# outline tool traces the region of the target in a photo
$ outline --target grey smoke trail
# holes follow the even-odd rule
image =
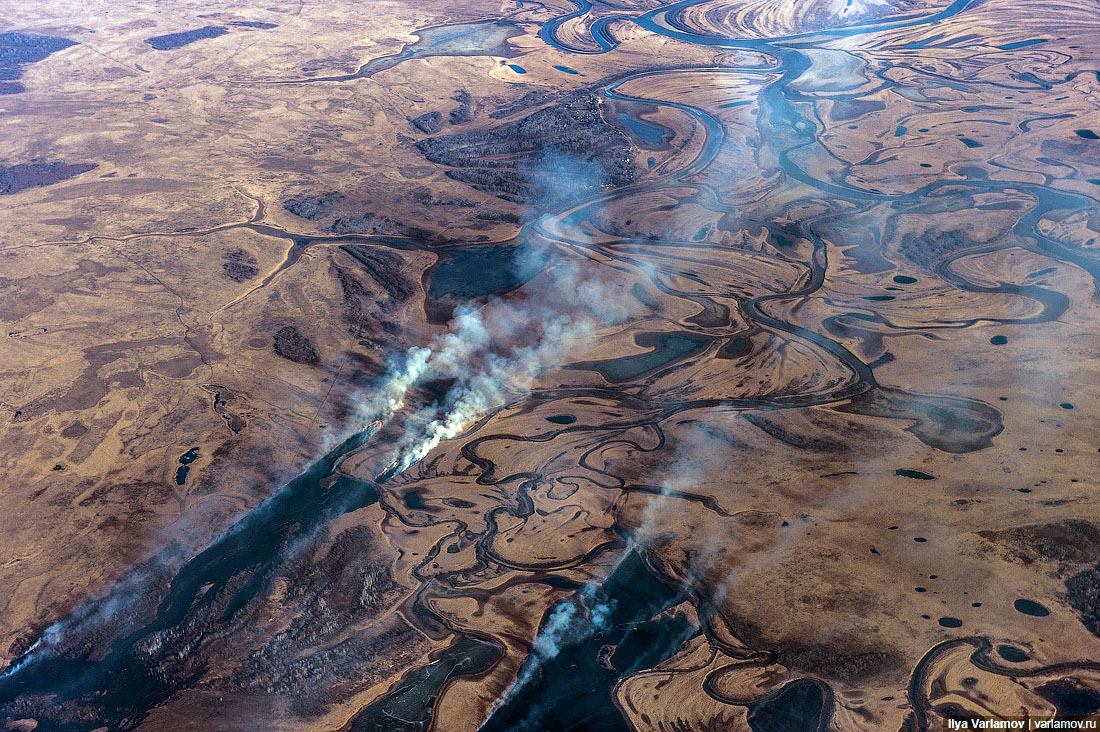
[[[445,399],[446,413],[442,418],[429,420],[427,426],[420,434],[406,434],[406,438],[396,452],[394,459],[400,472],[421,459],[440,442],[457,436],[468,425],[487,412],[504,404],[510,395],[525,392],[539,372],[549,364],[560,362],[570,341],[575,341],[592,330],[590,321],[559,316],[547,323],[538,343],[520,347],[503,356],[490,353],[485,356],[483,369],[471,374],[459,373],[460,381],[450,389]]]
[[[598,586],[588,583],[574,600],[560,604],[551,612],[539,630],[529,654],[513,682],[498,696],[486,715],[486,724],[498,709],[525,687],[540,667],[557,656],[565,648],[582,643],[598,631],[607,629],[610,616],[616,606],[616,599],[597,600]],[[714,454],[723,445],[700,429],[689,429],[685,438],[678,443],[668,465],[674,476],[662,482],[660,493],[649,497],[641,514],[638,527],[627,535],[627,546],[615,566],[606,573],[612,575],[625,558],[636,552],[642,555],[650,543],[659,541],[661,521],[673,504],[682,500],[677,494],[692,491],[707,480],[707,472],[699,456]],[[525,732],[538,729],[539,710],[536,706],[517,726],[511,732]],[[583,608],[588,608],[588,614],[583,613]]]
[[[480,308],[459,308],[445,332],[425,346],[409,349],[362,401],[360,414],[364,422],[379,420],[385,424],[408,405],[409,392],[417,383],[443,378],[456,380],[439,405],[426,406],[408,418],[409,429],[391,456],[393,475],[420,461],[440,442],[457,436],[474,421],[527,391],[541,370],[561,363],[569,351],[604,325],[625,322],[639,303],[606,281],[610,271],[598,263],[552,262],[547,272],[537,275],[547,264],[548,251],[534,251],[525,238],[516,258],[516,276],[528,282],[507,300],[497,299]],[[530,216],[606,186],[610,176],[599,163],[549,148],[522,169],[543,189],[543,199],[529,208]]]
[[[42,657],[64,656],[71,652],[74,643],[79,643],[88,631],[108,626],[118,631],[120,635],[133,628],[140,619],[134,610],[147,586],[148,574],[133,572],[119,580],[108,595],[91,599],[75,609],[67,616],[47,627],[33,644],[0,673],[0,679],[14,674],[31,662]],[[156,567],[163,569],[163,563],[154,559]]]
[[[460,369],[462,364],[473,353],[483,349],[489,344],[489,337],[475,312],[467,310],[457,312],[449,326],[448,332],[437,337],[426,347],[415,346],[408,349],[399,362],[392,363],[385,377],[374,384],[368,394],[362,396],[359,411],[363,422],[378,420],[384,423],[405,407],[409,390],[421,381],[438,376],[454,376]]]
[[[589,583],[575,597],[555,607],[540,628],[529,653],[516,677],[504,692],[496,700],[486,715],[486,724],[501,706],[515,693],[522,691],[542,666],[557,657],[563,649],[581,644],[597,632],[607,629],[610,618],[618,603],[614,598],[600,599],[598,586]],[[520,731],[532,728],[538,721],[534,709],[514,730]]]
[[[413,347],[406,352],[404,361],[400,366],[392,364],[385,378],[378,383],[360,405],[360,411],[365,423],[376,419],[385,422],[404,406],[408,390],[423,377],[427,370],[427,364],[432,352],[430,348]]]
[[[457,312],[446,333],[434,339],[428,347],[409,349],[399,367],[393,368],[361,406],[365,419],[387,421],[407,405],[409,390],[418,383],[430,379],[446,378],[456,380],[440,403],[424,407],[405,418],[408,429],[391,455],[393,473],[401,472],[422,459],[441,442],[456,437],[479,418],[527,392],[540,371],[563,362],[571,350],[583,346],[598,328],[627,320],[631,312],[628,299],[599,278],[603,272],[596,266],[583,270],[571,265],[558,265],[552,274],[553,294],[533,285],[527,298],[516,301],[494,300],[480,309],[465,308]],[[570,293],[567,299],[557,293]]]

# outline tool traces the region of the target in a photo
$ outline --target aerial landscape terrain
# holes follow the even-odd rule
[[[919,732],[945,729],[946,720],[1100,717],[1100,8],[1094,0],[295,0],[279,3],[0,0],[0,634],[0,731],[544,732]]]

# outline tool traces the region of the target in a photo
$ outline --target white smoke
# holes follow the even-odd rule
[[[830,8],[835,15],[852,15],[861,16],[881,8],[891,6],[889,0],[834,0]]]
[[[457,437],[465,427],[490,410],[502,406],[510,396],[525,392],[539,372],[547,365],[561,362],[568,344],[591,330],[591,321],[587,319],[575,320],[565,316],[559,316],[546,324],[537,344],[520,346],[504,356],[488,353],[483,357],[484,364],[481,369],[471,374],[461,373],[460,364],[455,364],[459,380],[449,391],[444,401],[445,413],[441,418],[427,420],[427,427],[418,433],[406,432],[405,439],[394,456],[399,471],[404,470],[421,459],[441,441]]]
[[[148,587],[148,572],[133,571],[121,579],[111,588],[110,594],[89,600],[75,609],[67,616],[47,627],[33,644],[0,673],[0,679],[10,676],[38,658],[64,656],[72,652],[74,644],[79,644],[89,632],[107,626],[117,629],[121,636],[142,619],[135,611]],[[155,558],[145,569],[163,569],[163,564]]]
[[[379,382],[361,404],[360,408],[365,421],[379,420],[385,422],[404,407],[408,390],[421,379],[428,369],[428,361],[433,352],[429,348],[413,347],[406,352],[404,361],[399,365],[392,365],[385,378]]]
[[[563,649],[581,644],[600,631],[606,630],[618,602],[612,598],[599,598],[599,586],[589,583],[572,599],[560,604],[552,610],[541,627],[517,676],[503,693],[496,700],[486,716],[486,723],[501,706],[514,694],[523,690],[542,666],[558,656]],[[539,722],[534,708],[513,730],[526,730]]]
[[[392,469],[397,474],[420,461],[441,442],[456,437],[482,416],[525,394],[543,369],[563,363],[572,349],[585,346],[598,328],[626,320],[630,314],[630,299],[600,279],[604,271],[598,264],[583,269],[575,265],[558,265],[547,277],[552,288],[543,283],[509,300],[495,299],[480,308],[460,308],[452,319],[447,332],[433,339],[427,347],[412,347],[363,400],[360,412],[364,420],[387,422],[407,406],[410,391],[416,384],[435,379],[455,380],[440,403],[427,405],[404,417],[403,436],[390,456]]]
[[[23,655],[20,661],[18,660],[0,673],[0,680],[17,672],[31,661],[36,655],[39,647],[44,643],[45,635],[34,642]],[[47,633],[53,631],[56,633],[55,629],[57,624],[48,628]]]
[[[581,346],[601,327],[627,321],[640,304],[621,285],[613,286],[608,278],[623,275],[590,257],[565,260],[567,249],[536,248],[531,242],[534,234],[522,234],[514,262],[515,276],[528,282],[505,298],[494,298],[482,307],[459,307],[450,321],[447,332],[436,337],[425,347],[411,347],[362,401],[359,416],[366,422],[378,420],[385,424],[408,405],[410,391],[419,383],[436,379],[453,379],[454,383],[439,404],[426,405],[406,418],[402,439],[390,457],[392,474],[400,473],[420,461],[441,442],[456,437],[480,418],[526,393],[542,369],[561,364],[574,347]],[[558,150],[549,150],[530,163],[519,165],[542,190],[544,199],[528,208],[530,218],[545,210],[559,208],[562,202],[607,187],[609,174],[598,164]]]

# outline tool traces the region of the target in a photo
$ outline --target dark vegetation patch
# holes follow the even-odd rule
[[[979,537],[1003,546],[1007,557],[1028,564],[1041,560],[1078,564],[1100,562],[1100,530],[1091,523],[1077,519],[1068,519],[1060,522],[1022,526],[996,531],[989,530],[978,532]]]
[[[334,269],[342,290],[345,319],[356,327],[353,330],[365,322],[364,313],[364,298],[371,296],[371,291],[352,273],[343,267],[334,264]]]
[[[486,211],[482,211],[475,215],[475,219],[487,221],[511,223],[512,224],[519,224],[521,221],[521,217],[515,214],[491,210]]]
[[[218,37],[224,35],[229,32],[226,27],[211,25],[186,31],[151,37],[144,41],[154,49],[162,51],[169,50],[174,50],[200,40]]]
[[[116,503],[124,506],[147,505],[162,505],[175,496],[174,492],[167,486],[158,482],[131,482],[120,484],[108,483],[100,485],[80,500],[77,505],[84,507],[96,504]]]
[[[1059,161],[1074,161],[1091,165],[1095,165],[1100,159],[1100,146],[1093,140],[1085,136],[1078,135],[1073,137],[1066,138],[1050,137],[1042,141],[1040,145],[1040,151],[1043,157]]]
[[[904,665],[899,657],[893,652],[868,647],[853,637],[818,643],[805,642],[794,638],[769,639],[762,628],[746,618],[726,618],[735,635],[752,648],[771,651],[776,655],[776,660],[783,665],[815,675],[850,684],[900,671]]]
[[[1069,603],[1081,616],[1082,621],[1093,634],[1100,636],[1100,565],[1078,573],[1072,576],[1065,582]]]
[[[443,195],[438,194],[425,187],[422,186],[415,189],[412,194],[413,199],[420,204],[427,206],[453,206],[467,208],[477,207],[475,203],[463,197]]]
[[[274,23],[258,21],[233,21],[228,24],[239,27],[243,27],[259,29],[273,29],[279,26]]]
[[[449,122],[453,125],[457,125],[469,122],[472,117],[471,115],[469,106],[464,104],[449,113]]]
[[[15,638],[9,646],[8,651],[9,657],[14,658],[21,656],[29,650],[40,638],[47,626],[38,626],[32,623],[25,631]]]
[[[0,195],[16,193],[31,188],[51,185],[97,168],[96,164],[86,163],[69,164],[58,162],[45,163],[37,162],[35,163],[23,163],[11,166],[0,166]]]
[[[426,402],[441,403],[445,400],[457,381],[455,377],[441,377],[435,378],[427,379],[417,385],[417,391],[418,397],[422,397]]]
[[[876,677],[896,669],[900,663],[896,657],[888,653],[880,651],[850,651],[827,644],[815,645],[801,645],[786,642],[779,650],[781,663],[848,683]]]
[[[585,93],[568,97],[554,105],[535,112],[520,120],[487,130],[423,139],[415,145],[429,161],[453,167],[446,175],[477,189],[520,204],[544,199],[559,200],[633,182],[635,173],[630,143],[623,133],[602,118],[597,96]]]
[[[295,326],[285,326],[276,332],[273,337],[273,348],[276,354],[297,363],[312,365],[319,363],[319,355],[308,337],[299,332]]]
[[[904,477],[920,480],[934,480],[935,477],[922,471],[902,468],[902,469],[895,469],[895,476]]]
[[[407,300],[417,291],[417,286],[403,272],[405,262],[398,254],[386,249],[364,245],[345,245],[340,248],[357,260],[382,290],[387,293],[391,301],[390,305],[394,306]]]
[[[315,220],[321,218],[329,213],[335,204],[343,198],[342,194],[335,192],[327,192],[318,196],[289,199],[283,203],[283,208],[296,216],[309,220]]]
[[[388,604],[388,597],[402,588],[393,580],[388,563],[382,559],[369,528],[359,526],[347,529],[338,536],[324,558],[316,563],[304,559],[291,565],[288,572],[296,577],[287,592],[288,601],[310,608],[298,621],[299,629],[307,633],[314,633],[316,626],[324,626],[324,619],[343,620],[376,614]]]
[[[772,419],[759,414],[747,413],[743,415],[746,421],[763,431],[770,436],[782,442],[798,449],[827,453],[843,452],[844,444],[823,438],[806,435],[788,427],[778,420]]]
[[[917,395],[882,387],[854,397],[848,404],[837,407],[838,411],[869,416],[889,416],[895,419],[911,419],[915,423],[906,429],[927,445],[954,454],[970,452],[990,446],[993,438],[1003,430],[1000,412],[980,401],[948,397]]]
[[[1036,687],[1035,692],[1054,705],[1059,716],[1068,717],[1090,716],[1100,712],[1100,692],[1075,679],[1057,679]]]
[[[460,106],[449,113],[449,120],[452,125],[458,125],[469,121],[472,117],[470,106],[471,97],[466,90],[461,90],[452,97],[455,101],[459,102]]]
[[[874,112],[879,111],[885,108],[885,103],[873,100],[835,100],[832,105],[831,116],[835,121],[845,121],[854,120]]]
[[[930,232],[918,234],[907,234],[903,236],[901,243],[901,252],[909,259],[916,264],[927,267],[953,253],[980,245],[959,229],[945,232]]]
[[[538,106],[549,102],[559,96],[558,92],[548,91],[531,91],[514,101],[491,112],[488,116],[493,119],[499,119],[511,116],[531,107]]]
[[[205,384],[201,387],[212,395],[212,410],[224,419],[228,428],[235,434],[240,433],[248,424],[247,417],[251,416],[243,395],[227,387],[215,384]],[[236,402],[236,407],[232,406]]]
[[[802,240],[808,240],[810,236],[802,225],[797,222],[769,221],[764,224],[768,231],[768,242],[779,249],[790,247]]]
[[[244,250],[239,248],[223,254],[223,273],[232,280],[239,282],[254,278],[259,272],[256,258]]]
[[[79,439],[89,432],[89,428],[81,422],[77,421],[63,429],[60,433],[61,437],[71,439]]]
[[[422,650],[415,631],[399,620],[383,619],[371,624],[369,631],[340,640],[339,633],[353,623],[378,616],[400,598],[402,588],[394,580],[367,527],[352,527],[339,534],[321,558],[314,562],[309,554],[288,561],[284,575],[286,583],[285,605],[301,609],[293,622],[270,643],[244,660],[241,674],[230,683],[238,689],[295,696],[294,713],[308,717],[321,713],[329,706],[387,678],[390,662],[412,663]]]
[[[442,114],[438,111],[433,111],[418,116],[411,120],[412,124],[422,132],[426,134],[434,134],[438,132],[442,129]]]
[[[376,353],[385,352],[393,337],[399,334],[400,326],[385,315],[394,311],[417,290],[416,284],[408,279],[401,271],[403,263],[396,260],[392,252],[382,249],[379,257],[368,245],[348,245],[341,248],[354,258],[380,286],[381,291],[374,289],[359,276],[360,267],[344,267],[333,262],[333,269],[340,284],[343,296],[343,315],[351,332],[359,338],[358,345]],[[357,352],[353,356],[359,363],[364,372],[372,372],[377,365],[370,356]]]
[[[65,38],[49,36],[33,35],[10,31],[0,34],[0,94],[13,94],[25,91],[25,87],[18,81],[22,74],[22,66],[42,60],[57,51],[73,46],[76,42]]]
[[[386,216],[367,212],[358,215],[337,218],[329,229],[333,232],[339,234],[399,235],[407,233],[407,229],[398,222]]]

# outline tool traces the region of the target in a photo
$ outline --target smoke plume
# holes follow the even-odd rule
[[[408,406],[410,391],[423,382],[444,379],[453,382],[442,399],[402,416],[402,436],[390,456],[390,474],[399,473],[421,460],[442,441],[456,437],[479,418],[526,393],[541,370],[561,364],[573,350],[584,347],[599,328],[626,320],[630,313],[629,299],[619,288],[603,281],[604,270],[597,264],[557,264],[512,298],[495,298],[480,308],[464,307],[457,310],[446,331],[424,347],[413,347],[396,359],[385,376],[364,397],[359,411],[363,419],[388,422]]]

